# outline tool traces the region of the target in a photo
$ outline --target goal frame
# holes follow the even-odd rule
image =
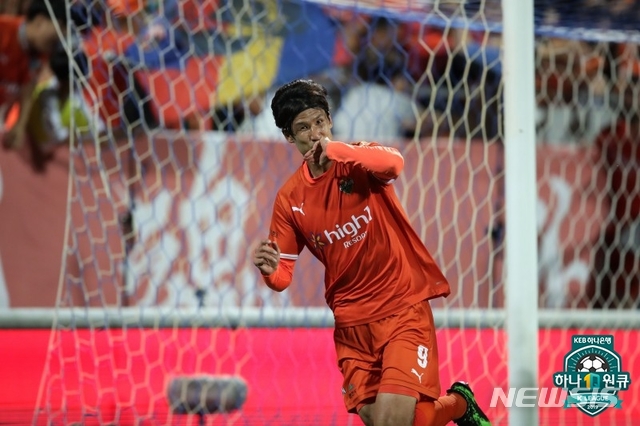
[[[502,0],[503,15],[504,111],[505,186],[506,233],[505,238],[506,269],[505,286],[505,301],[508,359],[508,383],[511,388],[538,388],[538,287],[536,205],[536,163],[535,108],[534,9],[533,0]],[[535,426],[539,424],[537,408],[514,407],[509,408],[509,425]]]

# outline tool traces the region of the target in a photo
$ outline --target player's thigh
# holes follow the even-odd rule
[[[440,395],[439,364],[435,327],[429,303],[425,301],[411,307],[396,318],[394,322],[385,324],[389,333],[388,342],[384,350],[382,364],[382,375],[379,392],[400,394],[417,398],[428,397],[437,399]]]
[[[335,330],[334,337],[339,369],[343,376],[342,394],[347,411],[353,413],[358,413],[363,406],[374,403],[379,387],[382,370],[382,364],[377,356],[371,353],[370,349],[360,342],[370,341],[369,328],[365,325]]]
[[[373,426],[374,424],[374,409],[375,405],[376,404],[372,403],[371,404],[367,404],[362,406],[358,411],[358,414],[363,422],[366,426]]]

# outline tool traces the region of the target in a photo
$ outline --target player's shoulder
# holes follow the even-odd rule
[[[293,197],[295,192],[299,191],[300,189],[304,187],[304,175],[302,172],[302,165],[290,176],[280,188],[277,193],[276,202],[287,202]]]

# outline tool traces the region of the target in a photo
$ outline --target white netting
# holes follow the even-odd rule
[[[505,333],[502,329],[504,220],[502,126],[501,10],[497,1],[460,2],[243,0],[121,1],[86,0],[73,3],[75,42],[65,44],[74,57],[86,55],[87,70],[73,75],[74,89],[90,111],[85,117],[73,116],[78,130],[68,156],[71,163],[68,226],[57,318],[36,410],[37,424],[196,424],[198,416],[181,414],[166,396],[172,378],[232,375],[247,381],[249,394],[242,410],[204,418],[211,424],[359,424],[359,419],[344,412],[330,333],[331,318],[324,310],[321,266],[308,256],[299,260],[292,288],[280,295],[267,290],[249,260],[250,247],[267,232],[274,193],[296,167],[300,159],[275,128],[268,103],[275,87],[293,78],[311,77],[325,84],[331,96],[336,139],[375,139],[402,149],[406,167],[395,185],[412,222],[452,284],[452,296],[433,302],[439,326],[443,387],[459,377],[471,381],[482,405],[487,406],[494,387],[507,388]],[[579,1],[537,3],[537,60],[540,308],[569,309],[638,308],[640,227],[638,165],[638,35],[614,16],[631,19],[638,5],[610,17],[608,31],[584,31],[603,10],[575,13]],[[541,380],[550,380],[569,348],[571,329],[541,331]],[[544,413],[541,424],[591,424],[575,410]],[[599,417],[601,424],[631,424],[630,403],[623,411],[611,410]],[[637,362],[637,350],[626,346],[619,350],[627,366]],[[506,424],[505,408],[487,409],[495,424]],[[616,119],[619,124],[615,140],[597,136]],[[618,344],[627,345],[633,334],[620,332]]]

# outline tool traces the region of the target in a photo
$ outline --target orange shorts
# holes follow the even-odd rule
[[[334,336],[339,367],[344,379],[342,391],[346,408],[350,413],[355,413],[363,406],[374,402],[378,393],[391,393],[412,396],[419,400],[424,399],[437,399],[440,395],[439,367],[436,336],[432,311],[428,301],[423,301],[387,318],[367,324],[335,329]]]

